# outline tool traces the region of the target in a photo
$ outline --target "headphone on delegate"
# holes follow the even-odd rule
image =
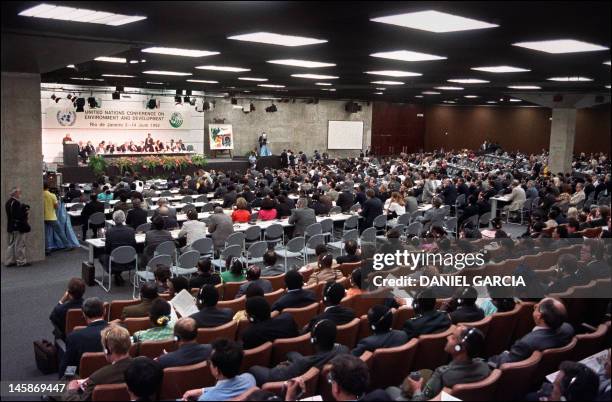
[[[315,344],[317,342],[316,331],[318,327],[324,320],[319,320],[314,326],[311,331],[311,339],[310,337],[311,344]]]
[[[108,349],[107,338],[108,335],[106,334],[103,338],[103,344],[104,352],[106,356],[110,356],[112,354],[109,348]]]
[[[378,325],[380,325],[391,312],[392,315],[392,313],[391,309],[387,309],[387,310],[376,322],[371,324],[371,327],[372,331],[376,332]]]
[[[333,285],[334,284],[330,282],[330,283],[328,286],[327,284],[324,291],[323,300],[325,302],[327,302],[328,298],[328,295]]]
[[[456,300],[458,306],[461,306],[463,302],[463,299],[470,295],[469,294],[469,293],[471,289],[468,287],[464,287]]]
[[[463,348],[462,344],[463,345],[474,332],[475,334],[476,328],[470,328],[467,332],[461,339],[459,344],[455,345],[454,350],[457,352],[461,352]]]

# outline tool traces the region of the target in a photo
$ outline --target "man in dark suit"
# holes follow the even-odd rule
[[[113,220],[115,224],[108,229],[105,240],[105,254],[101,255],[99,259],[103,269],[107,270],[111,253],[117,248],[123,246],[130,246],[136,249],[135,230],[131,227],[124,224],[126,218],[125,214],[122,210],[118,210],[113,213]],[[135,259],[134,262],[123,265],[120,265],[113,262],[111,267],[115,280],[115,284],[119,286],[125,282],[121,275],[122,272],[126,270],[130,270],[135,268]]]
[[[515,342],[509,351],[505,351],[499,355],[493,356],[489,359],[489,363],[498,367],[503,364],[519,361],[526,359],[535,351],[542,351],[548,349],[561,347],[566,345],[570,342],[574,335],[574,331],[571,325],[565,322],[567,314],[566,309],[562,302],[558,300],[550,298],[545,298],[534,306],[533,318],[535,323],[535,327],[532,331]]]
[[[355,313],[353,309],[346,307],[340,305],[340,302],[344,297],[346,293],[344,286],[336,282],[328,282],[325,286],[323,294],[323,301],[325,306],[326,306],[323,312],[313,318],[308,325],[306,331],[307,332],[311,331],[317,322],[326,319],[330,320],[337,325],[342,325],[349,322],[355,318]]]
[[[338,256],[335,261],[339,264],[349,263],[353,263],[361,261],[361,257],[357,253],[358,249],[359,251],[359,247],[356,240],[348,240],[345,244],[345,250],[346,254],[342,256]]]
[[[291,215],[289,218],[288,223],[294,225],[293,237],[304,236],[305,230],[308,226],[316,222],[316,217],[315,213],[313,209],[307,207],[308,202],[306,198],[300,198],[298,201],[295,209],[291,211]]]
[[[80,278],[75,277],[70,279],[66,291],[58,303],[52,311],[49,318],[54,326],[54,334],[61,339],[65,339],[65,333],[66,315],[69,309],[81,309],[83,302],[83,296],[86,286],[85,282]]]
[[[219,297],[218,290],[212,285],[208,284],[201,287],[196,300],[200,308],[199,312],[189,316],[194,319],[198,328],[210,328],[222,325],[232,320],[233,316],[233,311],[228,308],[222,308],[220,309],[216,307]]]
[[[257,296],[246,299],[246,314],[251,324],[245,331],[242,336],[243,349],[251,349],[259,346],[266,342],[272,342],[277,339],[284,338],[290,338],[298,336],[298,329],[296,324],[291,315],[287,313],[282,313],[274,318],[270,318],[270,307],[264,297]]]
[[[468,197],[468,205],[464,208],[463,212],[460,216],[457,223],[459,228],[468,218],[479,214],[480,209],[477,203],[478,200],[476,196],[472,195],[472,196]]]
[[[338,195],[338,199],[336,203],[337,206],[341,207],[342,212],[348,212],[355,203],[354,195],[346,184],[343,188],[342,192]]]
[[[231,208],[236,202],[238,196],[236,190],[235,186],[231,185],[228,187],[228,191],[227,193],[223,195],[223,202],[222,207],[225,208]]]
[[[315,355],[304,356],[297,352],[291,352],[287,353],[288,364],[282,363],[273,368],[258,366],[250,367],[249,372],[255,377],[257,385],[261,386],[263,383],[274,381],[284,381],[301,375],[307,372],[310,368],[315,367],[320,369],[334,357],[341,354],[348,353],[348,349],[345,345],[335,344],[337,332],[336,324],[329,320],[323,320],[318,322],[311,332],[311,337],[315,350]]]
[[[142,208],[142,201],[138,198],[132,198],[132,209],[129,209],[126,216],[126,224],[136,230],[140,225],[147,223],[147,215],[148,217],[147,211]]]
[[[355,356],[361,356],[366,351],[374,351],[380,348],[389,348],[399,346],[405,344],[408,340],[406,333],[399,330],[393,330],[391,327],[393,323],[393,314],[389,307],[382,305],[374,305],[368,312],[368,322],[374,333],[373,335],[361,339],[351,353]]]
[[[449,179],[444,179],[443,186],[441,192],[441,196],[443,199],[445,204],[452,206],[454,205],[457,197],[457,190],[453,182]]]
[[[361,231],[365,229],[373,226],[373,222],[376,217],[383,214],[383,204],[379,198],[375,197],[375,191],[369,188],[366,192],[367,200],[362,204],[362,208],[361,215],[364,218],[360,221]]]
[[[174,327],[174,334],[178,341],[178,349],[172,352],[163,354],[156,359],[160,364],[162,368],[183,366],[195,364],[207,360],[212,351],[211,345],[197,343],[197,336],[198,328],[194,319],[190,317],[183,317],[177,321]]]
[[[476,305],[478,294],[477,290],[471,286],[467,286],[458,290],[455,297],[451,299],[451,301],[442,310],[449,312],[450,319],[453,324],[472,322],[482,320],[485,316],[483,310]]]
[[[140,290],[140,298],[141,302],[138,304],[124,307],[122,311],[121,318],[123,321],[126,318],[147,317],[149,316],[152,304],[154,300],[158,298],[157,284],[153,282],[147,282],[143,284]]]
[[[66,340],[66,349],[64,354],[61,358],[59,373],[59,378],[63,377],[65,371],[68,366],[76,366],[78,372],[78,368],[82,354],[86,352],[98,352],[102,351],[101,337],[100,333],[108,324],[104,319],[104,309],[103,302],[97,298],[88,298],[83,302],[82,311],[85,319],[87,323],[87,327],[73,332],[67,335]]]
[[[26,249],[26,235],[28,227],[28,214],[29,206],[20,202],[21,189],[17,187],[13,187],[10,192],[10,197],[5,206],[8,238],[7,241],[7,254],[5,264],[7,267],[14,266],[28,266],[31,264],[27,262]]]
[[[318,301],[316,296],[313,291],[303,289],[303,278],[301,274],[294,270],[290,270],[285,275],[285,281],[287,292],[282,296],[272,305],[271,310],[282,312],[283,309],[288,308],[297,308],[309,305]]]
[[[413,300],[413,308],[416,316],[408,320],[404,324],[403,329],[406,333],[409,340],[424,334],[429,334],[442,332],[448,329],[451,325],[451,321],[449,315],[445,312],[439,311],[435,309],[436,299],[432,289],[425,289]]]
[[[86,239],[88,228],[88,223],[89,217],[95,213],[100,212],[105,213],[104,204],[97,199],[97,196],[93,191],[90,195],[90,202],[86,203],[81,211],[82,233],[83,233],[82,240]],[[94,235],[97,228],[92,226],[92,230],[94,230]]]

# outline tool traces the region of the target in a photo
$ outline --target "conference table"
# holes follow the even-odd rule
[[[497,202],[500,201],[504,202],[508,202],[512,199],[511,194],[506,194],[508,195],[498,196],[494,196],[489,199],[491,204],[491,219],[493,219],[497,217]]]

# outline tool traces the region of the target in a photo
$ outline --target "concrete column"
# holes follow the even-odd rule
[[[549,169],[552,174],[556,174],[560,172],[566,173],[571,171],[572,156],[574,147],[576,124],[576,114],[577,110],[574,108],[553,108],[549,152]]]
[[[4,206],[11,188],[18,185],[22,191],[21,201],[31,206],[29,220],[32,230],[27,236],[26,244],[28,262],[44,260],[45,254],[42,190],[42,142],[41,127],[40,74],[16,73],[2,72],[1,81],[1,181],[2,223],[1,234],[2,260],[3,264],[6,256],[7,234],[6,229],[6,214]]]

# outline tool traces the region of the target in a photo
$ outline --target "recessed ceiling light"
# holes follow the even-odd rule
[[[372,84],[389,85],[404,85],[404,82],[396,81],[373,81]]]
[[[235,67],[225,66],[205,65],[203,66],[198,66],[194,68],[198,69],[211,70],[216,71],[237,72],[244,72],[251,71],[250,69],[246,68]]]
[[[161,75],[180,76],[191,76],[192,74],[193,73],[177,72],[171,71],[151,70],[150,70],[142,72],[145,74]]]
[[[291,47],[302,46],[315,44],[326,43],[327,40],[298,36],[286,35],[267,32],[257,32],[248,34],[238,35],[228,37],[228,39],[261,43]]]
[[[331,86],[332,84],[333,83],[318,82],[316,83],[315,84],[315,85],[324,86]]]
[[[297,78],[317,79],[321,79],[325,80],[326,79],[337,79],[340,77],[336,76],[323,75],[313,74],[293,74],[290,76]]]
[[[454,104],[457,102],[449,100],[445,100],[441,102],[449,104]]]
[[[457,79],[448,79],[447,81],[449,82],[465,84],[487,83],[491,82],[487,80],[468,78],[459,78]]]
[[[76,68],[74,64],[69,64],[71,65],[67,65],[66,68],[70,68],[75,69]]]
[[[474,98],[478,98],[478,96],[476,95],[466,95],[463,97],[472,99]]]
[[[606,85],[605,88],[610,89],[611,89],[611,86],[610,85]]]
[[[239,77],[238,80],[249,81],[251,81],[264,82],[269,80],[266,78],[247,77],[246,77]]]
[[[297,67],[312,68],[332,67],[337,64],[321,62],[304,60],[292,59],[280,59],[278,60],[271,60],[267,61],[268,63],[293,66]]]
[[[384,93],[382,92],[375,92],[372,94],[381,95]]]
[[[153,85],[163,85],[166,83],[162,82],[152,82],[148,81],[145,83]]]
[[[423,95],[415,95],[415,98],[423,98]]]
[[[136,76],[132,75],[114,74],[101,74],[101,76],[106,77],[126,78],[133,78]]]
[[[520,99],[519,99],[512,98],[508,100],[511,102],[522,102],[522,100]]]
[[[396,77],[403,77],[422,76],[422,74],[413,72],[394,70],[381,70],[379,71],[369,71],[365,72],[366,74],[377,75]]]
[[[439,95],[440,93],[441,92],[431,91],[423,91],[422,94],[425,95]]]
[[[259,87],[277,88],[285,88],[285,85],[267,84],[258,84]]]
[[[546,79],[550,81],[569,82],[578,82],[593,81],[593,79],[586,77],[577,76],[574,76],[570,77],[553,77]]]
[[[527,72],[532,70],[509,66],[488,66],[486,67],[474,67],[470,69],[474,70],[494,73],[502,73],[523,72]]]
[[[104,57],[98,57],[93,60],[97,61],[108,62],[121,63],[125,63],[127,62],[126,58],[110,57],[102,56]]]
[[[461,90],[465,89],[463,87],[447,86],[437,86],[439,87],[435,87],[435,89],[444,90]]]
[[[602,64],[610,66],[611,65],[611,61],[607,61]]]
[[[370,54],[371,57],[375,57],[396,60],[413,62],[418,61],[439,60],[446,59],[446,57],[439,56],[423,53],[406,50],[396,50],[398,51],[381,52]]]
[[[137,64],[140,62],[137,60],[130,60],[129,63],[132,64]]]
[[[498,27],[496,24],[492,24],[477,20],[454,15],[433,10],[414,12],[371,19],[371,21],[379,22],[432,32],[439,33],[451,32],[478,29]]]
[[[101,78],[97,78],[81,77],[70,77],[71,80],[91,81],[103,81],[105,80]]]
[[[377,87],[376,90],[383,91],[387,89],[383,87]]]
[[[146,19],[148,17],[142,16],[130,16],[86,9],[80,9],[71,7],[57,6],[43,3],[43,4],[29,8],[19,13],[20,17],[21,16],[50,19],[101,24],[113,26],[118,26]]]
[[[607,50],[610,48],[571,39],[560,39],[558,40],[535,41],[514,43],[513,46],[521,47],[553,54],[583,52]]]
[[[178,56],[191,57],[200,57],[216,55],[220,54],[220,52],[212,51],[201,50],[185,49],[178,48],[160,47],[151,47],[140,50],[143,52],[150,53]]]
[[[141,59],[140,61],[141,63],[145,63],[146,61],[146,59]]]
[[[323,88],[320,90],[325,91],[334,92],[337,90],[334,88]]]
[[[197,83],[205,83],[214,84],[218,84],[218,81],[210,80],[191,79],[190,79],[185,80],[188,82]]]
[[[498,102],[494,101],[488,101],[486,103],[491,104],[495,104]]]
[[[539,86],[531,85],[513,85],[507,87],[511,89],[524,90],[532,90],[543,89]]]

